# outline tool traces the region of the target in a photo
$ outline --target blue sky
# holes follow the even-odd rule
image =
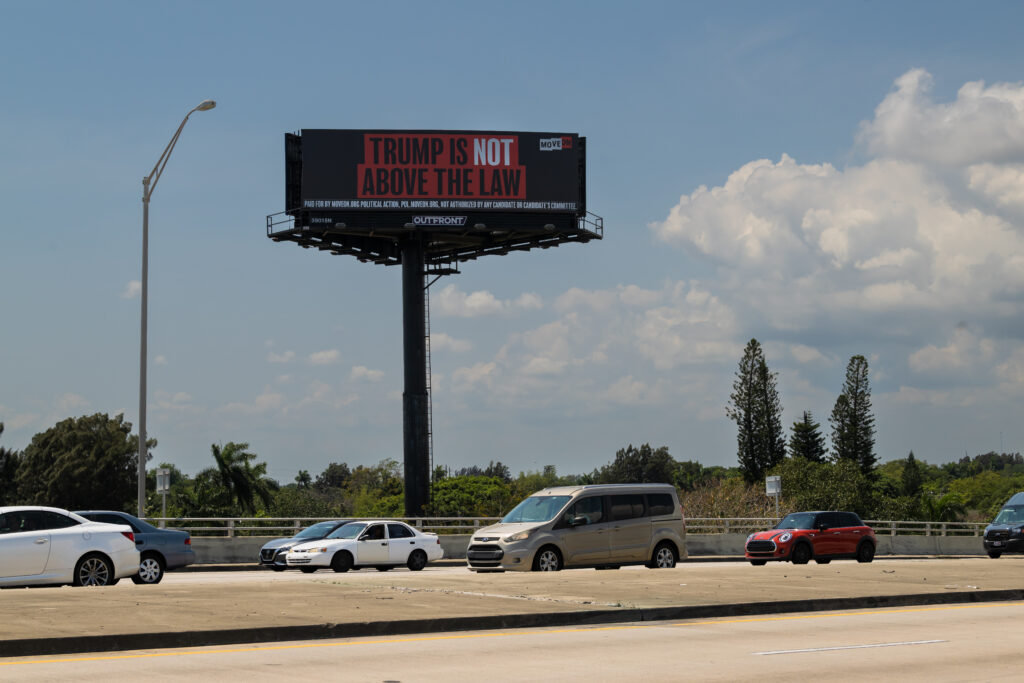
[[[811,409],[825,430],[851,354],[869,358],[881,460],[915,455],[935,463],[991,450],[1024,451],[1020,420],[1024,383],[1024,58],[1019,36],[1024,10],[1018,3],[515,3],[0,3],[0,196],[5,208],[0,243],[0,416],[3,446],[18,449],[62,418],[105,411],[137,423],[141,184],[186,112],[207,97],[218,107],[192,116],[152,199],[150,219],[149,434],[160,441],[154,456],[192,473],[211,464],[210,444],[247,441],[281,482],[339,460],[354,465],[402,458],[401,271],[273,243],[265,237],[265,215],[284,209],[283,133],[308,128],[399,128],[567,131],[588,137],[588,208],[606,218],[604,241],[474,261],[432,287],[435,462],[456,468],[500,459],[516,472],[553,464],[563,473],[590,471],[628,444],[666,445],[676,459],[735,465],[735,428],[723,412],[742,348],[754,336],[778,377],[786,426]]]

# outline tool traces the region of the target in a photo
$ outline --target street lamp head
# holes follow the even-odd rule
[[[196,108],[196,110],[201,111],[206,111],[215,108],[216,104],[214,100],[208,99],[201,102]]]

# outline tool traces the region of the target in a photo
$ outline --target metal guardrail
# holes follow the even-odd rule
[[[314,523],[334,519],[328,517],[302,518],[165,518],[153,517],[146,519],[162,528],[170,526],[188,531],[197,536],[239,536],[292,535],[301,529]],[[866,524],[872,527],[877,535],[956,536],[981,536],[987,522],[933,522],[906,520],[865,520]],[[775,517],[755,517],[751,518],[686,518],[687,533],[694,534],[749,533],[774,527],[779,519]],[[499,521],[500,517],[393,517],[424,531],[439,533],[472,533],[477,529]]]

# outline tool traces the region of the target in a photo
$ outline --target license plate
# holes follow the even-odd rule
[[[991,544],[995,547],[998,547],[1003,545],[1003,542],[1001,541],[995,541]]]

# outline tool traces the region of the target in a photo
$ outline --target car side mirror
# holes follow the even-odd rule
[[[589,523],[589,519],[586,516],[580,515],[573,517],[570,523],[572,527],[586,525]]]
[[[826,524],[820,524],[817,529],[821,532],[823,532],[829,529],[829,526]]]

